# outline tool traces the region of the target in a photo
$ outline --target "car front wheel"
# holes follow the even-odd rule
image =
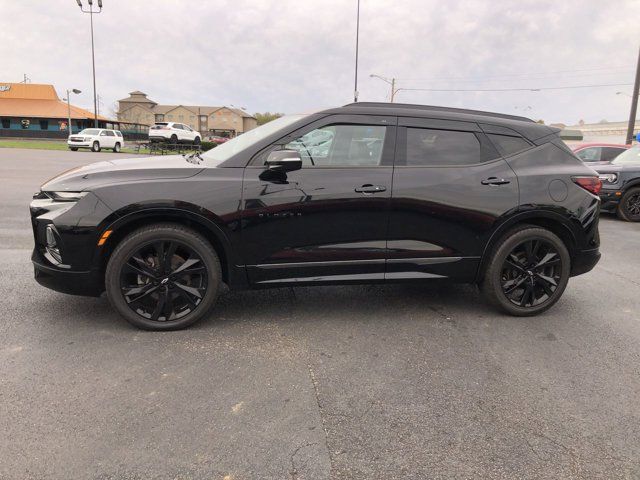
[[[617,211],[618,217],[626,221],[635,222],[640,221],[640,188],[636,187],[628,190],[621,198]]]
[[[194,141],[194,145],[198,146],[199,145],[201,144],[201,140],[200,137],[195,137]]]
[[[201,235],[181,225],[169,224],[158,224],[142,228],[130,234],[119,243],[108,262],[105,277],[105,286],[109,300],[116,310],[130,323],[139,328],[150,330],[174,330],[184,328],[203,318],[216,302],[221,281],[221,269],[219,259],[211,246]]]
[[[561,239],[549,230],[533,226],[523,226],[509,232],[495,248],[480,288],[489,302],[509,314],[517,316],[529,316],[541,313],[553,306],[559,299],[565,290],[570,274],[570,258],[567,248]]]
[[[76,147],[70,147],[68,148],[72,151],[76,151],[79,149]]]
[[[92,146],[91,150],[94,152],[100,152],[101,148],[100,149],[100,145],[98,141],[94,141],[92,145]]]

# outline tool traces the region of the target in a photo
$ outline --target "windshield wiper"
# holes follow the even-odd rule
[[[188,155],[184,154],[183,155],[183,156],[187,162],[199,165],[204,159],[201,157],[200,152],[196,151]]]

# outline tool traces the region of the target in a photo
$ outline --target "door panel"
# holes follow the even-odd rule
[[[286,138],[272,147],[299,145],[314,158],[315,167],[303,156],[303,169],[287,173],[284,179],[265,180],[265,166],[250,166],[245,169],[243,185],[242,228],[243,253],[250,282],[255,284],[279,283],[283,284],[337,282],[384,281],[387,227],[391,189],[395,127],[385,127],[396,120],[391,117],[384,120],[384,145],[381,151],[372,146],[373,142],[366,138],[367,149],[362,144],[362,139],[347,145],[341,144],[340,133],[317,133],[318,129],[335,123],[333,118],[325,118]],[[380,121],[362,115],[350,120],[341,119],[340,124],[348,123],[381,125]],[[349,157],[353,162],[356,155],[360,155],[360,166],[338,166],[339,159]],[[378,151],[380,166],[365,166],[369,154]],[[308,138],[316,138],[318,143],[310,146]],[[299,137],[309,134],[301,142]]]
[[[433,152],[442,158],[431,157],[421,166],[407,166],[407,130],[399,126],[396,164],[393,177],[393,191],[389,227],[387,272],[386,279],[417,278],[449,278],[466,281],[474,279],[481,255],[492,231],[500,217],[517,208],[518,200],[517,180],[513,172],[484,136],[473,127],[462,125],[458,128],[467,135],[459,136],[466,142],[472,132],[478,139],[479,163],[464,165],[464,158],[452,158],[452,150],[445,148],[433,148]],[[422,122],[406,119],[402,122],[408,127],[431,128]],[[429,135],[425,135],[426,151],[438,142]],[[472,150],[460,148],[461,155],[470,155]],[[455,145],[455,135],[444,145]],[[417,154],[414,150],[408,157],[415,159]],[[493,160],[481,161],[493,156]]]

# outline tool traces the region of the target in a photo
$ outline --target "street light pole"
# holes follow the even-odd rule
[[[70,93],[78,94],[82,92],[81,91],[77,89],[72,89],[71,92],[68,88],[66,91],[66,97],[68,109],[68,119],[67,130],[69,134],[72,134],[71,118],[70,105]]]
[[[96,11],[93,10],[93,0],[87,0],[89,6],[89,10],[85,10],[82,5],[81,0],[76,0],[78,5],[81,9],[82,13],[90,13],[91,39],[92,61],[93,83],[94,111],[94,127],[98,128],[97,98],[96,93],[96,85],[95,64],[94,43],[93,20],[93,13],[99,14],[102,10],[102,0],[97,0],[98,6],[98,10]]]
[[[357,15],[356,38],[355,61],[355,74],[354,97],[354,102],[358,102],[358,65],[359,43],[359,22],[360,4],[360,0],[357,0]]]
[[[401,90],[400,88],[396,89],[395,84],[396,86],[396,79],[394,78],[389,79],[375,74],[370,74],[371,79],[372,78],[377,78],[387,83],[391,86],[390,98],[390,102],[393,103],[396,95]]]
[[[631,103],[630,115],[629,120],[626,138],[626,144],[631,146],[633,138],[633,132],[635,124],[637,109],[638,102],[638,98],[640,91],[640,49],[639,47],[634,88]]]

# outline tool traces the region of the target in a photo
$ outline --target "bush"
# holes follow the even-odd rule
[[[201,147],[202,151],[206,151],[210,150],[215,147],[219,145],[218,144],[213,142],[202,141],[201,143]]]

